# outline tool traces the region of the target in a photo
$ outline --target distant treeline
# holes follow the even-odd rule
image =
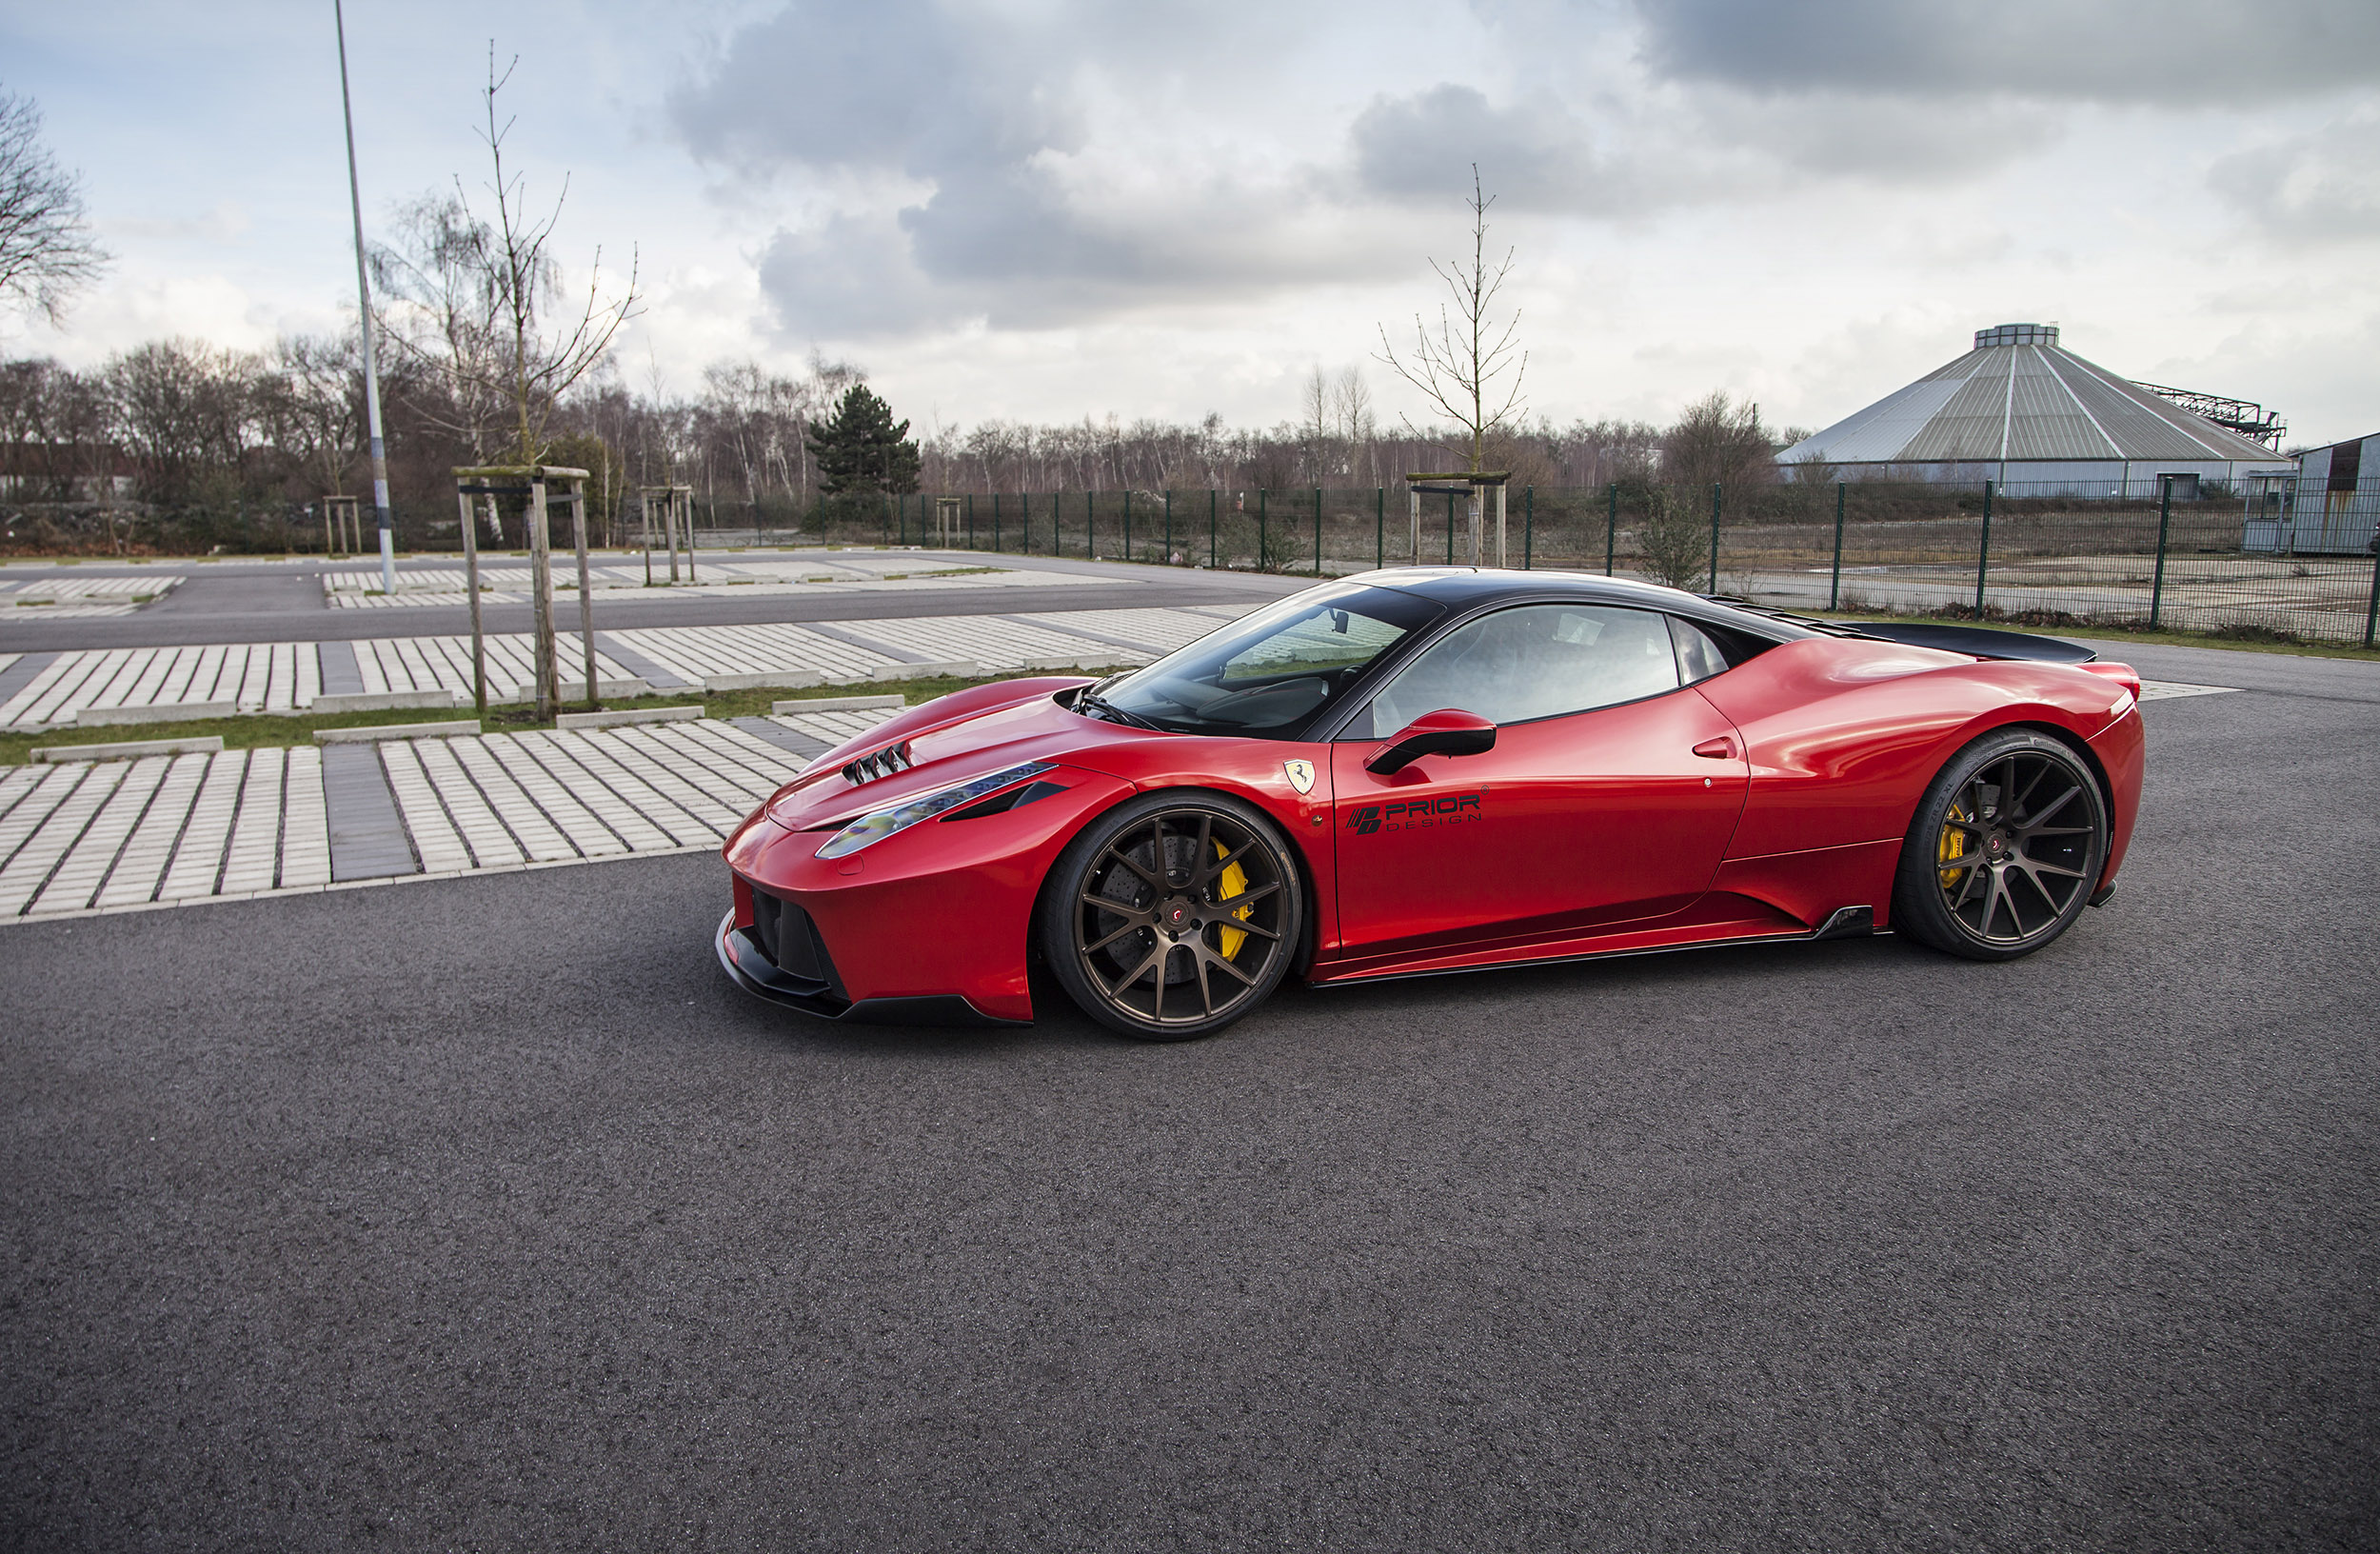
[[[39,359],[0,363],[0,544],[16,550],[240,551],[320,548],[319,506],[325,493],[368,493],[362,383],[355,339],[289,335],[266,351],[234,351],[182,338],[151,342],[85,372]],[[1407,471],[1448,468],[1456,441],[1381,426],[1359,372],[1312,375],[1298,419],[1264,428],[1088,418],[1061,426],[1002,421],[914,430],[922,491],[1031,492],[1395,486]],[[817,358],[797,377],[737,362],[707,368],[697,394],[637,391],[607,371],[553,408],[543,461],[589,468],[600,523],[633,525],[637,487],[688,484],[706,511],[753,513],[782,529],[816,516],[822,482],[807,430],[864,371]],[[1511,470],[1515,486],[1755,485],[1775,480],[1774,454],[1798,433],[1767,428],[1755,407],[1714,392],[1666,427],[1627,420],[1538,421],[1495,439],[1489,466]],[[459,405],[438,376],[399,363],[385,366],[382,388],[391,487],[402,546],[454,544],[453,466],[486,462],[507,445],[503,411]]]

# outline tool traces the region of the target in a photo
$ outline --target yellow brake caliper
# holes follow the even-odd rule
[[[1946,889],[1955,886],[1959,877],[1970,866],[1963,863],[1967,832],[1951,824],[1945,824],[1941,830],[1937,847],[1937,863],[1942,866],[1940,882]],[[1945,819],[1966,824],[1971,819],[1961,807],[1954,803]]]
[[[1244,893],[1248,882],[1243,868],[1239,863],[1232,863],[1223,869],[1220,878],[1219,900],[1227,901]],[[1247,936],[1243,931],[1226,926],[1219,928],[1219,946],[1224,959],[1233,959]],[[1252,903],[1232,914],[1237,920],[1247,921],[1255,907]],[[1228,850],[1219,841],[1216,846],[1219,858],[1228,857]]]

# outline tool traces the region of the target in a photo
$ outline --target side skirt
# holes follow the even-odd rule
[[[1560,949],[1522,955],[1504,954],[1464,963],[1410,969],[1386,968],[1308,979],[1310,986],[1325,988],[1523,967],[1637,957],[1740,946],[1790,944],[1873,936],[1892,931],[1875,929],[1872,906],[1836,907],[1815,929],[1746,932],[1589,949]]]

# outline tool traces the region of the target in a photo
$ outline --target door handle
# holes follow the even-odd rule
[[[1723,735],[1702,742],[1693,747],[1693,753],[1697,756],[1714,759],[1727,760],[1734,759],[1739,754],[1735,740],[1731,736]]]

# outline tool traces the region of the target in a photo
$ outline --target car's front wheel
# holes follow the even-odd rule
[[[1901,855],[1893,906],[1894,930],[1950,953],[1976,960],[2010,960],[2033,952],[2062,935],[2086,906],[2107,857],[2111,826],[2097,780],[2080,756],[2059,740],[2030,729],[2001,729],[1973,742],[1948,762],[1920,802]]]
[[[1279,985],[1298,948],[1303,910],[1299,878],[1287,846],[1259,809],[1225,794],[1144,794],[1095,820],[1061,855],[1043,894],[1040,929],[1044,957],[1068,994],[1093,1018],[1124,1034],[1147,1040],[1181,1040],[1210,1034],[1253,1010]]]

